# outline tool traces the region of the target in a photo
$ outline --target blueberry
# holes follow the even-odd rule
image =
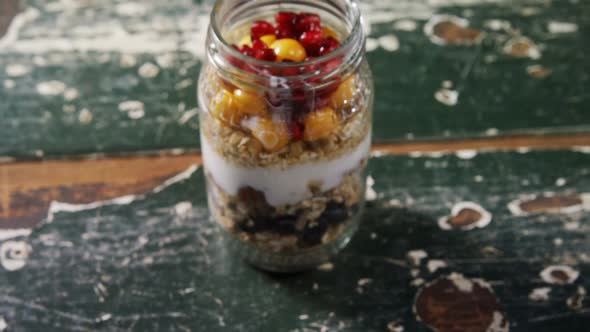
[[[269,221],[269,227],[270,231],[280,234],[284,235],[293,234],[296,232],[295,225],[297,221],[298,217],[293,215],[283,215],[285,216],[280,216],[273,219]]]
[[[346,206],[342,203],[338,203],[332,201],[327,204],[326,208],[320,217],[321,219],[325,219],[328,223],[333,224],[337,224],[345,222],[349,217],[349,212]]]
[[[306,247],[309,246],[314,246],[322,243],[322,239],[328,228],[328,223],[326,219],[320,217],[316,220],[308,222],[305,227],[301,235],[300,239],[302,246]]]

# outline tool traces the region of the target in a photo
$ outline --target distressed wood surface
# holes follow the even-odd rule
[[[0,40],[0,156],[35,158],[99,152],[118,153],[164,149],[198,149],[196,81],[204,54],[203,44],[211,1],[172,0],[168,1],[143,0],[138,2],[94,1],[52,1],[28,0],[21,14],[11,21],[11,32]],[[543,134],[554,133],[588,132],[590,120],[586,107],[589,101],[589,64],[586,55],[589,51],[590,4],[586,1],[431,1],[387,1],[367,0],[362,3],[369,38],[367,44],[369,61],[375,74],[376,98],[374,137],[377,142],[447,137],[458,138],[529,133]],[[13,12],[12,0],[4,3],[0,17]],[[457,19],[468,27],[458,27],[449,23]],[[510,43],[526,36],[527,43]],[[446,22],[440,15],[456,15]],[[424,32],[432,25],[435,35]]]
[[[45,222],[31,232],[0,241],[3,252],[0,270],[0,320],[6,323],[9,331],[64,331],[85,330],[108,331],[400,331],[428,331],[426,323],[441,331],[484,331],[492,324],[514,331],[586,331],[590,309],[582,291],[590,287],[589,227],[590,155],[585,151],[469,153],[414,157],[388,156],[373,158],[369,164],[377,198],[369,204],[361,229],[341,255],[316,271],[289,276],[273,276],[254,270],[226,251],[221,234],[208,219],[202,171],[191,171],[162,187],[128,201],[72,210],[56,209],[50,222]],[[491,213],[491,223],[473,222],[484,213],[470,206],[452,216],[452,208],[467,200]],[[522,212],[510,209],[520,199]],[[453,297],[436,297],[438,292],[453,293]]]

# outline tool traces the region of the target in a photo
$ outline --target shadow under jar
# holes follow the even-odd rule
[[[199,91],[201,145],[207,182],[209,207],[215,220],[226,233],[229,245],[249,262],[262,269],[278,272],[293,272],[310,268],[326,261],[345,246],[357,228],[364,205],[366,167],[370,153],[373,94],[372,78],[364,53],[365,37],[362,30],[358,2],[351,0],[249,1],[219,0],[213,11],[207,41],[207,60],[200,74]],[[340,42],[338,48],[298,62],[275,62],[260,60],[240,53],[241,45],[251,43],[250,30],[253,23],[260,20],[273,22],[277,13],[313,13],[321,17],[323,33]]]

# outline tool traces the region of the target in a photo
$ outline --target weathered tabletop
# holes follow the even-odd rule
[[[481,0],[363,1],[369,37],[367,48],[376,83],[375,138],[378,143],[369,167],[374,184],[366,194],[371,200],[360,231],[339,257],[313,271],[289,276],[268,275],[252,268],[226,252],[221,235],[209,219],[198,147],[195,82],[201,63],[209,3],[186,0],[160,1],[31,1],[0,0],[0,331],[414,331],[587,331],[590,320],[590,301],[585,299],[590,271],[590,139],[588,35],[590,31],[590,3],[586,1],[523,1]],[[151,150],[163,155],[145,156]],[[19,161],[38,158],[46,161]]]

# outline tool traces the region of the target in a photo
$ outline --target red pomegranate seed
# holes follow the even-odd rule
[[[268,48],[266,44],[262,41],[259,39],[257,39],[252,42],[252,48],[256,50],[262,50]]]
[[[275,34],[277,38],[277,39],[290,38],[296,39],[297,38],[295,30],[293,26],[285,25],[286,26],[278,25],[275,30]]]
[[[266,48],[264,49],[259,49],[255,50],[256,54],[255,56],[257,60],[269,61],[274,62],[276,59],[276,55],[272,49]]]
[[[297,20],[295,27],[297,33],[300,35],[305,32],[310,32],[315,31],[320,32],[322,31],[321,24],[321,20],[319,15],[315,14],[299,14]]]
[[[324,41],[324,37],[323,32],[313,31],[305,32],[301,35],[300,39],[300,43],[305,47],[308,56],[318,56],[320,49],[322,46],[322,42]]]
[[[252,24],[251,31],[251,39],[254,41],[265,35],[272,34],[276,33],[275,32],[275,28],[269,23],[265,21],[256,21]]]
[[[303,130],[301,124],[296,121],[291,124],[291,132],[292,138],[294,141],[298,141],[302,140],[303,136]]]
[[[340,44],[336,39],[329,37],[322,42],[321,45],[319,52],[319,55],[322,56],[330,53],[336,49],[340,46]]]
[[[296,13],[290,12],[280,12],[275,16],[276,21],[279,26],[290,26],[294,25],[298,15]]]
[[[247,45],[243,45],[241,49],[240,50],[241,53],[247,56],[254,57],[255,57],[255,53],[256,53],[254,49]]]

